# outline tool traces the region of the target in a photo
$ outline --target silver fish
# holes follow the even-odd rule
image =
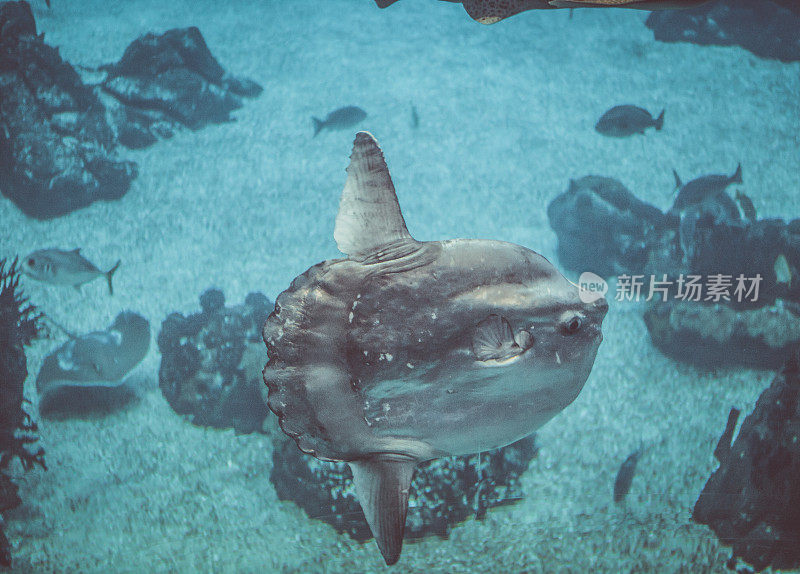
[[[262,331],[270,359],[264,371],[269,407],[278,415],[282,429],[306,452],[322,460],[347,461],[352,469],[357,495],[386,564],[394,564],[400,557],[411,480],[417,464],[433,458],[469,454],[505,446],[533,432],[576,399],[589,375],[602,338],[601,323],[609,306],[603,297],[591,303],[581,302],[578,289],[541,255],[516,244],[490,240],[417,241],[408,233],[382,152],[372,134],[360,131],[356,137],[333,235],[345,258],[323,261],[301,274],[279,298]]]
[[[109,293],[113,295],[112,278],[122,260],[118,260],[112,268],[104,272],[80,254],[80,248],[68,251],[53,248],[34,251],[25,257],[22,266],[22,273],[34,279],[56,285],[70,285],[79,290],[80,286],[99,277],[106,277]]]
[[[367,113],[359,107],[353,106],[346,106],[333,111],[327,115],[325,119],[321,120],[312,116],[315,131],[314,137],[324,129],[345,129],[355,125],[367,117]]]
[[[684,184],[676,171],[672,170],[678,190],[677,196],[670,211],[673,215],[678,215],[690,207],[699,204],[707,199],[711,199],[723,193],[731,183],[742,183],[742,171],[740,163],[731,176],[717,174],[702,176]]]

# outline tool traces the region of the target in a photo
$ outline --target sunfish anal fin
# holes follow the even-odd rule
[[[375,538],[386,564],[391,565],[397,562],[401,553],[409,496],[409,490],[416,464],[416,460],[401,456],[350,462],[356,493],[370,528]]]
[[[391,178],[382,153],[375,138],[367,132],[357,132],[347,172],[348,176],[341,197],[335,224],[334,236],[339,250],[355,260],[364,261],[386,246],[393,246],[392,250],[404,254],[413,251],[418,244],[408,232],[399,205]]]
[[[472,349],[476,358],[481,361],[506,359],[522,353],[523,350],[516,341],[509,322],[506,318],[495,314],[491,314],[477,325],[473,336]]]

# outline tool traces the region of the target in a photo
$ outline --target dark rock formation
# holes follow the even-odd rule
[[[786,62],[800,60],[800,11],[796,0],[782,0],[776,3],[765,0],[754,2],[750,0],[722,0],[686,10],[669,10],[652,12],[646,22],[646,26],[654,31],[655,39],[667,42],[689,42],[704,45],[738,45],[763,58],[777,59]]]
[[[230,113],[242,107],[243,103],[240,96],[255,97],[264,89],[250,80],[238,78],[226,73],[210,52],[199,30],[195,27],[170,30],[160,35],[148,34],[134,41],[127,49],[118,63],[104,67],[108,74],[102,85],[103,90],[118,100],[122,106],[111,103],[121,143],[132,148],[145,147],[153,143],[160,137],[169,137],[182,126],[197,130],[209,124],[231,121]]]
[[[419,466],[412,482],[405,532],[405,538],[418,538],[430,534],[447,537],[452,526],[472,516],[483,519],[487,509],[515,502],[524,496],[518,481],[520,475],[527,470],[530,462],[538,453],[534,434],[506,447],[477,455],[437,459]],[[301,452],[293,441],[284,441],[274,449],[273,466],[270,478],[280,499],[293,501],[311,517],[320,519],[331,525],[339,532],[345,532],[355,540],[364,541],[371,537],[371,533],[355,495],[350,469],[346,463],[324,462]]]
[[[705,368],[714,368],[724,365],[743,366],[761,368],[772,368],[783,363],[788,355],[800,342],[800,318],[795,310],[790,310],[782,300],[770,306],[744,310],[734,308],[728,305],[688,301],[671,298],[666,301],[654,300],[647,304],[644,314],[644,320],[653,344],[667,356]]]
[[[638,199],[617,180],[599,176],[588,176],[575,180],[571,180],[567,191],[560,195],[549,204],[547,212],[551,226],[558,235],[558,257],[562,265],[579,272],[590,271],[606,277],[631,270],[643,268],[647,257],[646,243],[650,234],[665,227],[668,218],[656,208]]]
[[[95,201],[118,199],[125,194],[137,172],[135,164],[115,160],[114,155],[115,141],[113,132],[106,122],[104,108],[90,86],[85,86],[72,66],[61,59],[57,49],[46,45],[42,36],[37,36],[34,20],[28,2],[0,3],[0,191],[29,216],[41,219],[56,217],[86,206]]]
[[[176,313],[170,314],[164,321],[157,341],[162,355],[159,377],[159,385],[168,402],[178,414],[185,415],[196,425],[236,429],[240,434],[261,431],[263,422],[269,411],[262,397],[263,382],[261,372],[267,361],[266,351],[261,338],[261,329],[273,307],[262,293],[251,293],[246,297],[244,305],[225,307],[223,292],[211,288],[200,296],[201,312],[186,316]]]
[[[768,389],[761,394],[752,413],[744,421],[734,444],[729,449],[723,442],[730,439],[730,432],[723,436],[716,450],[720,465],[707,482],[694,507],[693,519],[712,528],[723,544],[733,546],[733,559],[741,558],[759,571],[769,566],[775,569],[792,569],[800,567],[800,454],[800,354],[795,352]]]
[[[230,113],[242,106],[242,96],[254,97],[263,90],[257,83],[227,74],[210,53],[198,28],[174,29],[160,35],[148,34],[132,42],[118,63],[102,66],[97,72],[106,76],[98,85],[85,84],[74,67],[61,59],[57,49],[45,44],[43,35],[37,36],[35,22],[28,2],[0,2],[0,191],[14,202],[29,216],[44,219],[60,216],[100,200],[118,199],[126,193],[137,174],[136,163],[116,160],[116,149],[119,144],[132,148],[143,148],[172,135],[183,126],[196,130],[208,124],[231,121]]]
[[[34,451],[28,447],[37,441],[36,433],[37,427],[23,408],[24,399],[23,392],[24,382],[27,376],[27,365],[24,348],[37,336],[39,316],[34,308],[23,295],[19,287],[19,270],[16,259],[9,265],[7,259],[0,259],[0,513],[17,506],[21,503],[15,486],[5,473],[15,458],[19,460],[24,470],[29,470],[36,465],[46,468],[44,461],[44,450],[40,447]],[[0,525],[0,565],[10,565],[11,558],[8,543]]]

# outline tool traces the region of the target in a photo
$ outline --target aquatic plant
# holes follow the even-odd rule
[[[31,470],[36,464],[46,469],[43,447],[33,450],[29,447],[39,439],[36,435],[37,426],[23,407],[25,400],[23,394],[24,382],[27,376],[27,364],[24,350],[38,334],[41,315],[23,294],[19,286],[19,266],[16,258],[10,263],[3,257],[0,261],[0,513],[20,504],[16,485],[4,474],[14,458],[18,458],[24,470]],[[0,525],[0,564],[10,565],[11,559],[7,540]]]

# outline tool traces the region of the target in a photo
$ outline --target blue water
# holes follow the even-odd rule
[[[104,280],[89,282],[80,291],[23,278],[24,292],[41,310],[76,334],[105,329],[121,310],[131,309],[150,319],[152,340],[148,354],[132,375],[138,399],[120,409],[87,416],[39,417],[35,378],[46,356],[68,339],[58,329],[29,348],[26,393],[50,470],[10,468],[24,504],[4,517],[17,572],[372,572],[386,569],[374,542],[358,543],[278,497],[269,479],[274,445],[285,439],[271,414],[262,434],[196,427],[172,410],[158,387],[160,323],[171,313],[196,313],[200,293],[212,286],[224,291],[227,304],[240,304],[249,292],[260,291],[273,301],[299,274],[320,261],[340,256],[332,233],[355,131],[368,129],[381,144],[410,234],[417,239],[485,238],[514,242],[541,253],[560,267],[546,206],[575,179],[592,174],[616,178],[641,199],[665,211],[673,202],[674,168],[687,180],[708,173],[730,173],[742,163],[746,190],[761,218],[800,218],[800,103],[800,64],[759,58],[741,48],[656,43],[639,10],[529,11],[490,27],[473,22],[458,4],[428,0],[402,0],[382,11],[369,0],[190,2],[55,0],[51,9],[38,2],[32,6],[39,30],[67,61],[91,67],[117,60],[131,41],[147,32],[197,25],[215,57],[228,72],[260,82],[265,91],[232,114],[236,121],[181,132],[144,150],[118,152],[140,166],[128,194],[45,222],[26,217],[10,200],[0,197],[0,257],[22,256],[42,247],[77,248],[103,271],[122,259],[110,297]],[[586,386],[575,401],[536,434],[540,452],[520,479],[525,499],[454,527],[448,540],[433,536],[406,543],[395,572],[724,571],[729,552],[709,529],[689,520],[695,500],[718,461],[711,456],[732,404],[748,414],[775,371],[730,367],[703,369],[668,358],[653,346],[642,319],[643,305],[608,298],[611,308],[603,326],[604,339]],[[619,103],[635,103],[655,113],[666,107],[665,129],[626,139],[604,138],[593,129],[602,112]],[[312,120],[345,105],[357,105],[369,114],[358,126],[313,134]],[[646,446],[624,505],[612,502],[613,481],[621,462],[642,443]]]

